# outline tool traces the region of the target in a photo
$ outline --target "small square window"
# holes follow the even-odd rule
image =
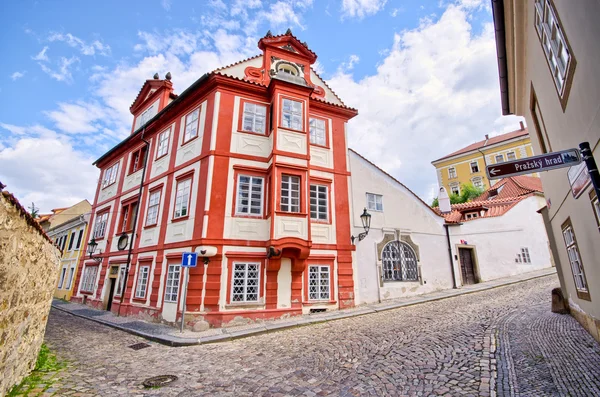
[[[382,197],[384,196],[377,194],[367,193],[367,207],[369,210],[378,211],[383,211]]]
[[[477,161],[470,163],[471,173],[478,173],[479,171],[479,166]]]
[[[499,154],[495,156],[495,161],[496,163],[500,163],[504,162],[504,156],[501,154]]]
[[[515,152],[508,152],[507,155],[507,160],[509,161],[516,160],[516,156]]]

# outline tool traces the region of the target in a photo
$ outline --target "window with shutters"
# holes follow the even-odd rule
[[[263,135],[267,133],[267,105],[241,100],[242,114],[240,130],[246,132],[250,132]]]
[[[232,284],[231,295],[231,302],[258,302],[260,293],[260,263],[246,263],[234,262],[233,265]]]
[[[168,154],[169,145],[171,128],[170,128],[158,134],[157,143],[157,150],[156,159],[162,158],[163,157]]]
[[[264,177],[249,175],[239,174],[237,178],[237,196],[235,206],[235,215],[259,216],[263,216],[264,190]]]
[[[132,201],[122,205],[121,219],[119,233],[123,233],[124,232],[128,233],[132,231],[135,220],[138,202],[136,201]]]
[[[578,297],[581,299],[591,300],[583,265],[578,248],[577,242],[574,230],[569,218],[562,224],[562,233],[566,248],[567,254],[570,264]]]
[[[317,221],[325,221],[325,222],[329,220],[329,203],[328,186],[324,185],[316,184],[310,184],[310,211],[311,219]]]
[[[285,212],[300,213],[300,176],[282,175],[281,186],[281,211]]]
[[[161,195],[161,189],[151,191],[149,196],[147,212],[146,221],[146,226],[153,226],[157,224],[158,220],[159,211]]]
[[[199,114],[200,109],[198,108],[188,114],[185,118],[185,127],[183,141],[183,145],[198,136]]]
[[[283,127],[296,130],[303,130],[303,106],[302,102],[284,98],[282,101],[281,124]]]

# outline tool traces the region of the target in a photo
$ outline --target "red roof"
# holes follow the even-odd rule
[[[433,161],[433,163],[442,160],[458,155],[470,152],[485,147],[503,142],[512,139],[521,137],[525,137],[529,135],[527,128],[524,128],[511,132],[503,134],[487,139],[474,143],[459,150],[449,154],[443,157]]]
[[[515,176],[513,177],[503,178],[476,198],[469,202],[465,203],[451,205],[451,212],[442,214],[438,207],[433,208],[436,213],[444,217],[447,223],[458,223],[483,218],[502,216],[524,199],[543,193],[541,182],[540,178],[528,176]],[[467,219],[465,214],[477,212],[477,218],[473,218]]]

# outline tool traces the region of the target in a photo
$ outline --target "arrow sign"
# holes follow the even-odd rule
[[[555,169],[569,167],[579,164],[582,160],[578,149],[568,149],[563,151],[548,153],[542,155],[529,157],[507,162],[490,165],[486,167],[487,174],[489,179],[497,179],[505,177],[528,174]]]
[[[197,265],[197,253],[193,252],[186,252],[182,254],[182,262],[181,266],[184,267],[196,267]]]

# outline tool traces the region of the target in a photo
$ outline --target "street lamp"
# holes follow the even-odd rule
[[[101,262],[103,258],[99,257],[94,257],[93,255],[96,250],[98,243],[96,242],[94,237],[92,237],[92,238],[88,243],[87,252],[88,250],[89,258],[94,260],[97,262]]]
[[[362,241],[368,234],[370,229],[371,219],[371,215],[368,213],[366,208],[364,208],[364,210],[360,217],[365,232],[359,234],[358,237],[358,241]],[[355,236],[351,236],[352,245],[353,244],[356,238]]]

